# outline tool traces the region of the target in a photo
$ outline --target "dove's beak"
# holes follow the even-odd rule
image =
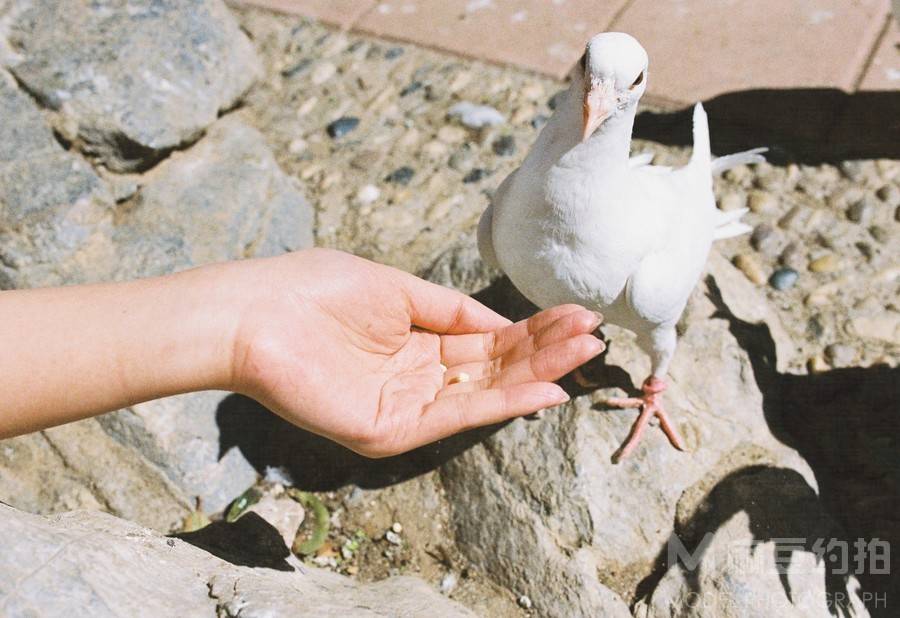
[[[616,107],[616,98],[613,81],[592,82],[585,92],[583,103],[583,132],[582,141],[587,141],[598,127],[611,116]]]

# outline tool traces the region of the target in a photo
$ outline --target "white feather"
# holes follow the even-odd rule
[[[675,348],[675,325],[702,272],[713,240],[746,232],[750,228],[738,220],[746,211],[723,213],[716,208],[712,187],[712,175],[733,165],[760,162],[762,149],[712,159],[706,113],[699,103],[694,110],[694,148],[689,164],[680,168],[651,165],[651,152],[628,158],[637,100],[626,103],[585,142],[581,142],[583,81],[578,75],[518,170],[504,181],[479,226],[479,246],[486,261],[499,266],[526,297],[542,308],[572,302],[602,311],[608,321],[635,331],[641,346],[651,357],[654,375],[664,375]],[[614,58],[621,64],[603,68],[630,81],[622,90],[626,94],[636,66],[647,61],[642,48],[630,37],[616,36],[604,41],[604,58]]]

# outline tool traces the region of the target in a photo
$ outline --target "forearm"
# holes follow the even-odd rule
[[[229,283],[229,269],[240,268],[234,264],[206,267],[168,276],[123,283],[0,292],[0,439],[112,410],[142,401],[189,391],[230,387],[233,341],[238,315]]]

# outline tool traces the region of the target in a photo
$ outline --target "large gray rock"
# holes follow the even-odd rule
[[[49,520],[0,505],[0,590],[0,613],[7,616],[70,616],[74,613],[99,617],[163,616],[206,617],[239,615],[246,618],[270,616],[410,616],[427,615],[443,618],[467,617],[473,615],[413,577],[397,577],[373,584],[361,584],[336,574],[309,567],[291,571],[235,566],[179,539],[171,539],[109,515],[93,512],[73,512]],[[282,559],[281,569],[290,568]],[[279,557],[288,555],[286,546]]]
[[[48,513],[79,509],[102,509],[140,524],[161,530],[177,528],[182,520],[190,511],[190,504],[186,495],[157,467],[108,435],[92,419],[0,442],[0,500],[32,512]]]
[[[720,296],[733,302],[734,312],[752,323],[774,318],[757,291],[744,288],[739,273],[718,255],[711,256],[711,267],[718,285],[700,285],[680,326],[679,348],[671,368],[665,400],[689,448],[685,454],[672,450],[661,431],[652,428],[633,457],[616,466],[610,458],[627,435],[636,413],[606,408],[602,402],[623,388],[642,383],[649,370],[649,361],[635,346],[631,334],[613,327],[603,327],[612,340],[600,382],[621,388],[605,388],[532,419],[516,419],[441,468],[460,549],[502,586],[528,594],[541,616],[626,615],[630,604],[645,604],[661,577],[666,591],[653,600],[654,615],[664,615],[669,600],[691,598],[690,577],[679,578],[680,571],[668,572],[659,552],[670,542],[680,516],[687,526],[732,475],[755,464],[786,471],[803,494],[802,524],[828,520],[816,497],[816,476],[769,416],[747,350],[737,341]],[[743,575],[710,555],[704,591],[713,590],[717,602],[738,609],[731,615],[753,615],[753,595],[744,595],[742,586],[715,585]],[[459,257],[442,256],[428,274],[441,283],[483,282],[483,267],[466,257],[472,248],[455,247]],[[823,568],[798,577],[792,584],[813,591],[796,612],[824,609],[835,587],[825,587]],[[516,314],[513,288],[496,282],[482,297],[501,311]],[[780,509],[784,501],[758,491],[758,496],[748,491],[745,499],[763,514]],[[756,529],[736,526],[722,537],[752,543]],[[773,352],[786,343],[773,320]],[[704,519],[713,534],[728,520]],[[762,581],[778,581],[778,573],[770,568]],[[792,598],[779,587],[774,589],[789,605]],[[752,525],[761,526],[762,515],[757,511]],[[461,265],[468,272],[453,272],[452,264]],[[689,615],[716,616],[714,610]]]
[[[62,113],[64,132],[86,151],[100,158],[110,169],[121,171],[147,168],[174,149],[195,141],[220,112],[233,106],[261,73],[261,65],[249,40],[239,28],[229,10],[218,0],[191,0],[186,2],[106,0],[97,3],[80,0],[27,0],[14,17],[8,38],[21,59],[10,67],[20,81],[46,106]]]
[[[78,265],[110,255],[110,247],[107,241],[112,202],[106,185],[83,159],[66,151],[56,142],[39,109],[27,95],[16,89],[9,75],[0,70],[0,162],[0,271],[6,287],[25,287],[81,281]]]
[[[749,615],[805,617],[840,615],[866,616],[869,612],[856,594],[847,594],[848,587],[858,589],[859,583],[853,575],[837,573],[842,568],[830,561],[838,555],[831,543],[845,541],[834,521],[822,512],[817,494],[796,471],[779,467],[757,451],[757,463],[740,468],[704,486],[702,494],[695,488],[684,493],[679,503],[675,531],[666,551],[672,550],[671,562],[667,554],[665,569],[648,602],[642,599],[638,606],[637,616],[658,618],[671,617],[736,618]],[[704,494],[704,501],[698,504],[695,499]],[[752,455],[749,447],[742,455]]]
[[[189,266],[245,257],[269,256],[312,246],[313,210],[303,197],[298,183],[282,172],[263,136],[235,115],[229,115],[212,125],[204,139],[188,150],[174,154],[140,179],[142,186],[125,206],[113,236],[119,253],[119,269],[123,277],[146,276],[165,273]]]

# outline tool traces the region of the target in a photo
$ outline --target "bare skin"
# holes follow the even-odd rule
[[[197,390],[226,389],[253,397],[289,421],[371,457],[391,456],[470,428],[500,422],[565,402],[569,396],[552,382],[603,351],[603,343],[590,334],[600,324],[600,316],[575,305],[555,306],[515,325],[467,296],[399,271],[339,252],[315,249],[273,258],[213,265],[168,276],[123,283],[0,292],[0,341],[8,342],[0,350],[0,439],[84,418],[151,399]]]

